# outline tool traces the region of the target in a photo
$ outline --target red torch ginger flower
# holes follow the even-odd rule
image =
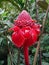
[[[15,46],[19,48],[22,47],[24,48],[24,53],[25,65],[29,65],[29,59],[28,54],[29,56],[28,52],[28,48],[32,45],[34,45],[38,38],[38,36],[40,33],[40,29],[41,25],[36,23],[36,21],[32,19],[27,11],[23,10],[19,15],[15,21],[14,22],[14,27],[9,29],[15,31],[12,33],[12,37],[11,37],[13,42]]]

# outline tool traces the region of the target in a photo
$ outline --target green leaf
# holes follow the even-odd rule
[[[0,36],[0,45],[3,40],[2,36],[1,38]]]
[[[35,53],[36,52],[36,48],[34,48],[33,50],[32,48],[32,53]]]
[[[0,61],[0,65],[3,65],[4,61],[2,61],[4,60]]]
[[[7,37],[12,43],[12,40],[10,36],[7,36]]]
[[[48,4],[46,1],[38,1],[37,3],[43,10],[47,10]]]
[[[8,27],[12,27],[13,26],[13,22],[12,24],[9,20],[5,20],[0,22],[2,23],[8,26]]]
[[[44,56],[49,58],[49,53],[43,53],[43,57]]]
[[[49,0],[47,0],[46,1],[49,5]]]
[[[45,62],[42,62],[42,65],[49,65],[49,63]]]
[[[0,8],[0,14],[3,14],[4,12],[5,11]]]
[[[35,2],[33,1],[35,0],[31,0],[31,3]]]
[[[8,56],[8,65],[11,65],[10,56]]]
[[[48,34],[44,35],[44,37],[42,39],[41,43],[43,44],[43,43],[47,45],[48,43],[49,45],[49,35]]]
[[[25,0],[22,0],[22,3],[25,3]]]
[[[6,17],[8,13],[9,12],[4,12],[4,14],[3,12],[1,16],[3,17]]]

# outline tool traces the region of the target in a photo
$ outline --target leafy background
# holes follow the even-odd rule
[[[11,35],[11,31],[10,33],[8,30],[11,26],[12,28],[13,22],[17,17],[20,12],[25,9],[26,10],[28,11],[33,19],[36,19],[36,8],[35,4],[36,0],[0,0],[0,65],[19,65],[17,64],[22,65],[24,65],[24,59],[23,52],[22,48],[21,50],[15,47],[12,43],[10,35]],[[49,65],[49,14],[48,12],[48,16],[45,24],[44,33],[40,42],[41,43],[40,48],[41,46],[41,51],[42,65]],[[41,25],[43,21],[42,22],[44,15],[45,17],[47,7],[49,3],[49,0],[40,0],[38,3],[38,21]],[[34,56],[36,51],[36,45],[31,47],[30,46],[29,51],[30,65],[33,65]],[[39,65],[39,53],[38,56],[37,65]],[[20,55],[19,56],[18,51],[20,51]],[[18,55],[20,58],[18,62]],[[44,6],[43,4],[44,2]]]

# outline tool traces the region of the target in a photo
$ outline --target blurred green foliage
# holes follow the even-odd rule
[[[18,65],[17,64],[18,51],[18,47],[17,49],[12,43],[11,38],[10,36],[11,32],[9,33],[8,29],[11,27],[12,27],[14,19],[16,19],[19,13],[24,9],[28,11],[33,19],[36,19],[36,13],[35,0],[0,0],[0,65],[3,65],[5,58],[6,54],[8,58],[6,59],[8,60],[7,63],[9,65],[11,65],[11,61],[12,63],[12,65]],[[42,60],[42,65],[49,65],[49,14],[48,12],[48,16],[45,24],[44,33],[41,40],[41,46]],[[42,22],[44,15],[45,17],[46,12],[45,14],[47,7],[48,3],[47,2],[49,2],[49,0],[46,0],[46,2],[46,3],[43,7],[43,2],[45,2],[45,1],[39,2],[38,3],[39,7],[40,5],[38,12],[39,10],[39,18],[38,16],[39,23],[41,23],[42,25],[43,20]],[[29,55],[30,61],[30,65],[32,65],[34,57],[34,55],[36,51],[36,47],[33,46],[29,48]],[[24,61],[23,58],[24,60],[23,53],[23,49],[20,54],[20,65],[24,65]],[[37,61],[37,65],[40,65],[38,63],[38,59]],[[38,54],[38,58],[39,60],[39,56]]]

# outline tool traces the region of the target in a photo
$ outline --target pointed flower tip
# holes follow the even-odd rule
[[[28,21],[31,22],[29,21],[33,22],[37,22],[37,21],[32,19],[29,13],[25,10],[23,10],[18,16],[16,20],[14,20],[14,22],[21,21]]]
[[[24,20],[28,20],[28,21],[32,19],[29,13],[25,10],[24,10],[18,15],[17,20],[22,20],[20,21]]]

